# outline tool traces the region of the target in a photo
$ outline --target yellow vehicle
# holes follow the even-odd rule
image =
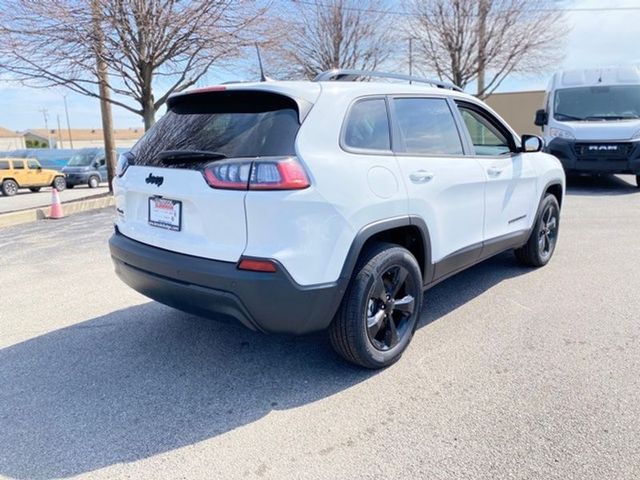
[[[66,189],[66,183],[64,174],[58,171],[49,169],[43,169],[39,161],[35,159],[9,158],[0,158],[0,189],[3,195],[8,196],[14,196],[20,188],[28,188],[33,192],[38,192],[42,187],[51,186],[60,191]]]

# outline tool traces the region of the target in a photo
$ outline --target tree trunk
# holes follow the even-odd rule
[[[155,122],[155,101],[153,93],[153,73],[152,68],[147,62],[141,65],[141,94],[141,106],[145,129],[145,131],[149,130]]]
[[[478,29],[477,37],[478,39],[477,82],[477,96],[484,99],[485,87],[486,49],[486,22],[488,11],[487,0],[480,0],[478,6],[479,10]]]
[[[144,126],[146,132],[154,125],[155,121],[155,109],[152,101],[150,102],[144,102],[143,109],[143,114]]]

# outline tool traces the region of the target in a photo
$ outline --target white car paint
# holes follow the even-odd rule
[[[433,263],[437,262],[458,251],[498,236],[531,228],[545,187],[552,181],[564,184],[564,172],[556,158],[542,153],[521,153],[505,157],[451,156],[420,156],[349,152],[340,147],[340,137],[344,118],[351,104],[359,98],[374,95],[436,96],[462,100],[480,106],[507,126],[505,122],[482,102],[467,94],[418,84],[363,82],[266,82],[225,86],[229,91],[246,89],[272,91],[311,102],[313,106],[301,126],[295,142],[296,155],[309,175],[311,186],[303,190],[281,191],[235,191],[217,190],[208,186],[199,171],[133,166],[114,182],[117,214],[116,224],[123,234],[138,241],[169,250],[206,258],[235,262],[242,256],[269,258],[279,261],[298,284],[308,286],[334,282],[338,279],[355,236],[363,227],[382,220],[415,215],[422,217],[429,229]],[[183,202],[183,231],[173,232],[148,226],[147,198],[155,193]],[[160,174],[166,179],[162,186],[145,184],[146,176]],[[516,222],[509,222],[520,216],[524,217]]]

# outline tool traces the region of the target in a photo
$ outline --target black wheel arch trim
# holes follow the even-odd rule
[[[428,283],[433,276],[434,270],[431,260],[431,242],[428,227],[423,219],[414,215],[407,215],[373,222],[360,229],[353,240],[344,263],[338,282],[341,291],[343,294],[352,276],[358,260],[366,243],[374,236],[383,232],[403,227],[416,227],[420,233],[424,254],[423,277],[423,283]]]

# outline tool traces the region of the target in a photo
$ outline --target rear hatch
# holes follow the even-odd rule
[[[225,261],[237,261],[246,247],[247,230],[244,200],[248,190],[247,176],[255,159],[289,157],[295,155],[295,140],[304,110],[311,107],[307,102],[269,91],[216,88],[173,97],[170,101],[168,111],[119,162],[119,173],[125,172],[114,183],[119,231],[137,241],[176,252]]]

